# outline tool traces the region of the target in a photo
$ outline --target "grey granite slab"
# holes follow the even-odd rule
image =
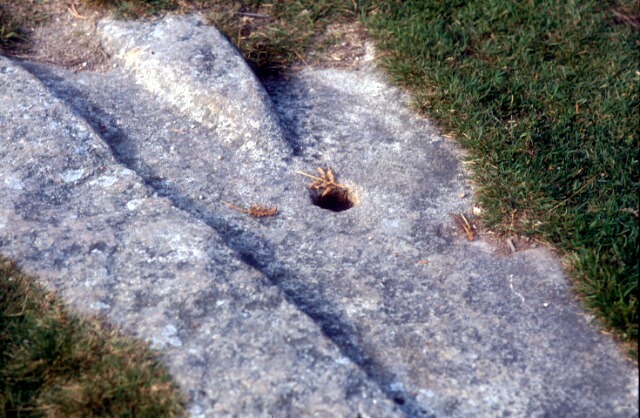
[[[11,61],[2,60],[0,178],[0,252],[14,258],[81,310],[103,313],[114,322],[159,346],[178,381],[194,398],[191,414],[247,416],[417,416],[442,417],[501,416],[625,417],[638,415],[638,371],[619,351],[613,339],[601,333],[577,301],[557,258],[540,247],[501,257],[487,241],[466,242],[449,213],[471,212],[473,191],[459,162],[460,152],[428,122],[408,109],[408,97],[393,87],[377,71],[307,70],[259,82],[232,46],[215,30],[196,17],[171,16],[151,23],[104,21],[98,27],[116,68],[108,73],[74,73],[33,63],[20,64],[43,83],[39,85]],[[348,186],[354,207],[338,212],[317,207],[307,187],[312,180],[295,171],[317,175],[316,168],[329,166],[338,173],[338,181]],[[238,209],[258,204],[280,209],[275,217],[254,218]]]

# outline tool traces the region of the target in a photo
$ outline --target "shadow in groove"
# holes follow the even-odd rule
[[[135,153],[136,147],[127,145],[132,142],[125,129],[117,123],[118,118],[92,100],[88,94],[42,65],[29,63],[20,63],[23,67],[42,82],[58,98],[66,103],[77,116],[87,121],[98,135],[106,142],[118,162],[139,175],[147,185],[161,196],[170,199],[176,207],[203,221],[220,235],[226,245],[238,255],[245,263],[258,270],[283,292],[286,299],[320,326],[324,334],[335,343],[342,353],[357,365],[371,381],[375,382],[386,396],[394,402],[407,417],[429,417],[433,416],[419,406],[414,396],[408,393],[392,390],[389,385],[396,381],[394,374],[389,371],[364,349],[355,325],[346,320],[339,307],[323,296],[313,286],[298,278],[295,272],[278,266],[278,255],[271,245],[265,240],[238,225],[232,223],[208,209],[204,202],[192,198],[177,188],[168,185],[155,175],[153,167],[145,163],[143,157]],[[295,152],[297,144],[290,140]]]

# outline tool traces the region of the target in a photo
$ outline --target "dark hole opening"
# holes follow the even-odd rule
[[[354,202],[348,191],[344,189],[335,189],[324,195],[318,190],[310,190],[310,196],[313,204],[321,208],[337,212],[348,210],[354,206]]]
[[[399,396],[394,396],[393,399],[394,402],[399,405],[403,405],[405,403],[405,399]]]

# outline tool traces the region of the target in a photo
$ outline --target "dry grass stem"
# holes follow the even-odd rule
[[[228,202],[222,202],[226,205],[232,208],[241,212],[249,215],[256,218],[267,217],[271,217],[276,215],[278,211],[277,207],[267,207],[260,205],[253,205],[248,209],[239,206]]]
[[[315,181],[309,185],[309,189],[316,190],[319,192],[321,197],[324,197],[331,193],[338,192],[347,192],[347,187],[337,182],[334,173],[331,168],[327,167],[327,169],[317,168],[318,172],[320,173],[320,177],[315,176],[301,171],[294,171],[297,173],[314,179]]]
[[[464,214],[450,214],[456,221],[465,233],[469,241],[473,241],[476,237],[476,229],[474,225],[472,225]]]
[[[80,15],[76,8],[74,4],[73,3],[69,6],[67,6],[68,11],[72,14],[73,17],[84,20],[88,19],[88,17]]]

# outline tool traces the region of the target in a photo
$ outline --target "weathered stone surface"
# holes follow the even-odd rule
[[[269,100],[264,90],[239,53],[232,47],[221,33],[204,25],[201,19],[195,16],[183,18],[170,16],[155,24],[142,27],[134,22],[127,23],[105,21],[100,26],[104,45],[125,68],[135,74],[135,81],[162,100],[172,104],[189,118],[217,131],[217,142],[241,153],[251,153],[253,157],[279,162],[282,157],[281,131],[277,121],[270,117]]]
[[[172,373],[192,399],[190,410],[193,416],[377,416],[396,415],[393,405],[358,367],[347,358],[322,333],[319,327],[284,299],[281,292],[263,275],[239,260],[214,230],[154,192],[139,175],[117,162],[108,146],[81,117],[77,117],[26,71],[5,59],[0,58],[0,125],[3,131],[0,146],[0,252],[13,258],[51,288],[58,289],[65,300],[81,311],[101,315],[161,348]]]
[[[0,179],[0,252],[15,258],[82,310],[102,312],[113,321],[162,347],[174,375],[195,398],[191,412],[236,414],[240,416],[357,416],[507,416],[633,416],[638,414],[638,371],[623,359],[612,340],[589,324],[555,258],[538,248],[501,258],[486,241],[466,242],[457,232],[449,213],[469,212],[471,191],[452,145],[439,136],[433,127],[407,110],[407,98],[371,71],[309,70],[266,82],[266,93],[237,54],[215,29],[202,25],[197,17],[169,17],[155,23],[102,22],[104,44],[119,66],[108,74],[72,73],[36,64],[22,64],[50,90],[45,91],[15,65],[3,60],[1,99],[2,136]],[[317,166],[333,166],[358,199],[350,210],[334,212],[313,206],[306,187],[310,180],[294,171],[313,173]],[[247,208],[258,203],[280,208],[277,217],[255,219],[223,202]]]

